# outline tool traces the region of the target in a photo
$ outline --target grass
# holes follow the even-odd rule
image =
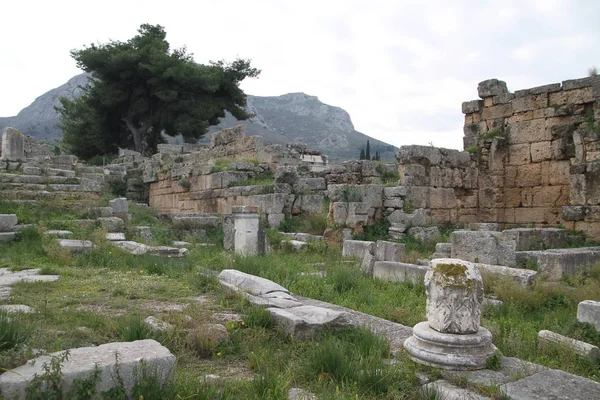
[[[322,235],[327,227],[328,225],[327,217],[323,214],[310,215],[306,216],[291,216],[286,214],[285,219],[279,224],[278,230],[282,232],[297,233],[297,232],[306,233],[317,235]]]
[[[52,221],[78,217],[77,208],[67,209],[49,205],[51,217],[44,217],[37,227],[24,230],[17,242],[0,245],[0,265],[14,269],[41,267],[42,272],[61,275],[57,282],[22,282],[14,285],[11,303],[33,306],[39,313],[0,319],[0,332],[7,332],[10,344],[0,350],[0,368],[9,369],[23,364],[33,356],[30,349],[41,349],[50,352],[117,341],[155,338],[177,356],[174,385],[163,390],[150,382],[140,385],[140,393],[146,398],[236,399],[241,398],[285,398],[290,387],[302,387],[325,399],[405,399],[436,398],[435,392],[419,393],[416,372],[423,370],[400,354],[393,365],[385,361],[392,357],[386,341],[361,329],[338,333],[326,332],[313,341],[301,342],[280,333],[267,310],[250,306],[244,299],[222,292],[214,275],[223,269],[232,268],[275,281],[298,295],[332,303],[410,326],[425,320],[425,287],[421,284],[383,282],[363,276],[358,263],[343,261],[339,250],[326,248],[322,242],[314,243],[297,253],[277,250],[261,257],[238,257],[217,247],[193,247],[185,259],[163,259],[150,256],[134,256],[99,241],[99,247],[87,254],[77,255],[63,254],[41,233]],[[584,275],[574,276],[558,283],[540,281],[529,288],[518,287],[510,281],[486,278],[486,291],[504,302],[502,306],[485,308],[481,323],[492,332],[495,344],[504,356],[517,357],[600,381],[599,369],[570,352],[537,345],[537,332],[546,329],[600,346],[600,335],[591,325],[578,323],[576,317],[577,303],[584,299],[600,300],[600,270],[599,266]],[[196,334],[214,312],[238,313],[244,322],[225,323],[230,340],[211,344]],[[132,225],[149,225],[160,242],[166,243],[180,233],[169,233],[169,224],[147,209],[131,205]],[[151,315],[173,325],[173,329],[160,334],[150,331],[142,321]],[[407,236],[405,240],[407,251],[424,256],[433,249],[431,243],[423,244]],[[102,234],[100,230],[72,225],[75,238],[88,238]],[[227,380],[216,387],[206,384],[203,377],[208,374],[218,374]],[[488,359],[488,367],[498,369],[500,358]],[[493,398],[502,398],[491,388],[480,388]],[[451,227],[441,230],[443,241]],[[33,207],[31,215],[43,214]],[[184,307],[184,311],[172,311],[173,307]]]

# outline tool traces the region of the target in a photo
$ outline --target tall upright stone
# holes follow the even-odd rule
[[[232,212],[234,219],[234,249],[236,253],[245,256],[250,256],[259,255],[263,247],[260,243],[261,236],[260,231],[258,206],[235,206],[232,208]]]
[[[14,128],[10,127],[3,128],[2,137],[2,151],[0,159],[14,161],[18,160],[22,160],[25,158],[24,153],[24,136],[21,132]]]
[[[488,330],[480,326],[481,306],[483,299],[483,285],[481,275],[473,263],[455,259],[435,259],[431,261],[432,267],[425,276],[425,282],[427,297],[426,313],[428,320],[415,325],[412,336],[405,341],[404,346],[411,358],[416,362],[444,369],[455,370],[475,370],[485,368],[487,359],[498,350],[492,343],[492,335]]]

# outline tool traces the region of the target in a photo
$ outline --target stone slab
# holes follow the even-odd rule
[[[579,322],[584,323],[589,323],[593,325],[596,329],[596,330],[600,332],[600,302],[591,300],[585,300],[579,303],[577,313],[577,318]]]
[[[399,261],[400,257],[405,251],[405,244],[380,240],[376,242],[375,249],[375,259],[378,261]]]
[[[491,400],[491,398],[483,396],[467,389],[458,387],[444,380],[438,380],[438,381],[427,383],[424,387],[425,391],[429,390],[434,391],[438,393],[439,397],[435,397],[435,399],[440,398],[444,400]],[[430,398],[424,396],[422,398]]]
[[[267,279],[244,273],[240,271],[229,269],[224,269],[218,276],[222,286],[227,289],[238,291],[246,292],[256,296],[274,292],[279,292],[290,293],[287,289]]]
[[[424,276],[430,268],[426,266],[398,262],[382,261],[375,261],[373,268],[373,277],[379,279],[391,282],[403,282],[407,281],[416,282],[423,282]]]
[[[92,242],[88,240],[83,240],[61,239],[57,239],[60,247],[65,248],[70,251],[74,253],[86,253],[90,251],[94,246]]]
[[[498,277],[509,277],[517,283],[523,286],[527,286],[532,283],[536,280],[538,274],[536,271],[525,269],[514,268],[497,265],[486,264],[480,263],[475,263],[476,268],[478,268],[481,273],[485,275],[486,274],[492,275]]]
[[[32,314],[37,312],[34,308],[26,305],[0,305],[0,311],[3,311],[9,313],[25,313]]]
[[[501,369],[497,371],[493,370],[485,369],[474,371],[459,371],[441,370],[443,378],[455,381],[462,378],[472,385],[491,386],[503,384],[517,380],[534,374],[548,369],[547,368],[537,364],[532,363],[512,357],[503,357],[501,363]]]
[[[68,237],[73,235],[73,232],[66,230],[49,230],[45,232],[45,235],[54,236],[56,236],[60,238]]]
[[[375,242],[354,240],[344,240],[343,244],[342,257],[353,257],[362,260],[367,252],[368,253],[374,254],[375,246]]]
[[[16,226],[18,221],[16,214],[0,214],[0,232],[12,232],[14,228],[15,224]]]
[[[125,234],[121,232],[109,232],[111,233],[106,233],[106,240],[113,241],[124,241],[125,239]]]
[[[71,388],[74,380],[79,377],[86,378],[97,368],[100,372],[100,378],[96,388],[98,392],[103,392],[117,385],[115,370],[116,353],[118,355],[120,374],[127,392],[130,393],[135,381],[135,371],[140,368],[140,361],[144,360],[145,365],[150,369],[149,373],[156,372],[159,382],[163,383],[171,379],[176,359],[167,348],[154,340],[149,339],[130,342],[121,342],[105,344],[95,347],[86,347],[70,349],[68,360],[64,361],[61,368],[63,393],[67,393]],[[12,370],[12,373],[6,373],[0,376],[0,387],[4,396],[8,398],[24,398],[26,386],[37,375],[43,375],[43,365],[49,363],[52,356],[59,357],[63,352],[58,352],[35,358],[33,363],[28,363]]]
[[[353,325],[351,316],[348,312],[334,310],[315,306],[301,306],[288,309],[284,309],[268,308],[268,310],[274,318],[278,326],[286,333],[299,340],[309,340],[315,337],[322,329],[329,328],[341,328]]]
[[[576,354],[589,360],[593,364],[600,365],[600,349],[596,346],[558,334],[548,330],[541,330],[538,334],[538,342],[541,344],[556,344],[571,350]]]
[[[600,384],[591,380],[565,372],[557,370],[546,370],[516,381],[505,384],[500,386],[501,391],[505,393],[512,400],[575,400],[600,399]]]
[[[0,242],[7,242],[14,241],[16,237],[16,232],[0,232]]]

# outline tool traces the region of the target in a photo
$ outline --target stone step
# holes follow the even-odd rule
[[[75,171],[71,170],[64,169],[50,168],[46,168],[24,165],[23,170],[24,174],[29,175],[52,176],[75,177]]]
[[[10,174],[4,173],[0,173],[0,183],[9,183],[32,184],[57,184],[67,182],[74,183],[72,182],[80,183],[81,179],[79,178],[60,176],[50,176],[28,175]]]
[[[0,190],[0,199],[17,200],[21,201],[24,200],[33,200],[43,198],[72,199],[97,199],[100,195],[94,192],[74,191],[58,191],[36,190]]]
[[[23,183],[2,183],[0,186],[1,188],[16,191],[49,191],[78,192],[83,192],[92,191],[90,186],[78,184],[59,184],[61,183],[47,184]]]

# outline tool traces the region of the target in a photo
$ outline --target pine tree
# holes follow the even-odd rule
[[[367,142],[365,154],[365,159],[369,160],[371,159],[370,150],[370,144],[368,139]]]

